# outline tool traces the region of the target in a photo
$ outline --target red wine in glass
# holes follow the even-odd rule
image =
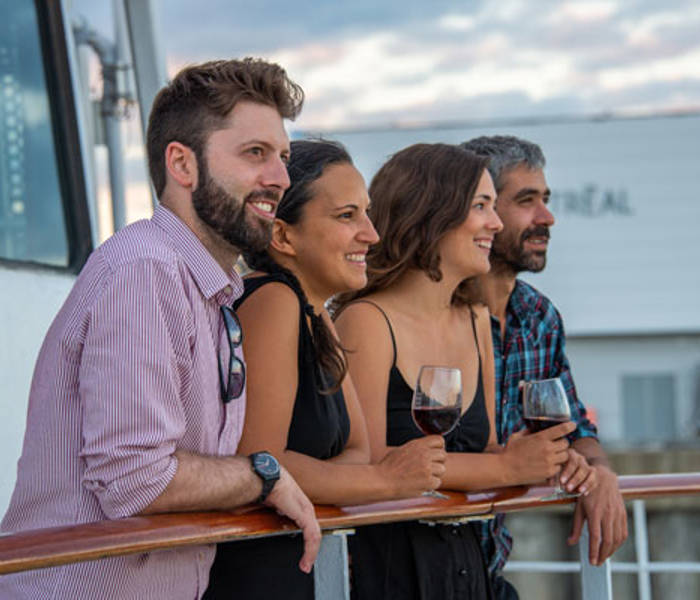
[[[412,400],[411,411],[413,419],[417,427],[426,435],[444,435],[450,432],[456,425],[462,413],[462,395],[461,370],[453,368],[423,365],[420,369]],[[425,492],[423,495],[444,498],[448,497],[433,490]]]
[[[544,430],[566,421],[570,420],[570,408],[565,390],[559,377],[549,379],[521,382],[523,406],[523,418],[529,429],[533,433]],[[556,476],[553,494],[543,499],[555,499],[569,496],[560,485],[559,477]]]
[[[460,418],[460,411],[461,407],[448,407],[428,406],[413,409],[413,417],[416,424],[421,431],[426,435],[444,435],[452,430]]]
[[[536,433],[542,431],[571,419],[565,415],[560,416],[545,416],[525,418],[524,420],[527,427],[532,433]]]

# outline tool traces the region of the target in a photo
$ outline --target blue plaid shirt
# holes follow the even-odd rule
[[[585,406],[578,399],[568,360],[565,354],[565,335],[561,316],[551,302],[532,286],[518,279],[507,306],[505,336],[502,340],[499,321],[493,316],[491,321],[495,360],[495,379],[496,383],[495,414],[496,431],[499,443],[504,444],[511,434],[523,428],[522,408],[518,385],[521,380],[533,380],[560,377],[569,399],[572,420],[579,426],[571,435],[572,440],[584,437],[597,437],[596,427],[587,419]],[[480,529],[482,548],[491,573],[500,573],[507,560],[512,548],[512,538],[504,523],[506,515],[498,514],[494,519],[482,522]]]

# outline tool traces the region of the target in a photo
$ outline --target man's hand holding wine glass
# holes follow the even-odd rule
[[[509,480],[517,479],[528,485],[541,483],[557,475],[563,465],[569,458],[569,443],[565,436],[574,431],[576,427],[574,423],[568,421],[533,434],[524,429],[510,436],[501,454],[507,469]]]

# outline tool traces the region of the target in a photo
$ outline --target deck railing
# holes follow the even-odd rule
[[[631,531],[633,531],[635,561],[621,561],[617,559],[608,561],[611,574],[624,573],[636,575],[637,583],[637,600],[652,600],[651,574],[655,573],[700,574],[700,560],[674,561],[651,561],[649,555],[649,540],[647,530],[647,513],[644,499],[634,499],[632,503],[632,516]],[[515,560],[510,560],[505,567],[505,572],[548,573],[577,573],[584,572],[587,541],[581,545],[581,561]],[[590,597],[607,599],[612,598],[611,594]]]
[[[0,537],[0,574],[4,574],[114,556],[164,550],[182,546],[207,544],[231,540],[287,534],[298,530],[291,522],[269,510],[257,507],[243,507],[231,512],[205,512],[156,515],[21,532]],[[316,506],[316,513],[324,534],[321,552],[315,568],[316,598],[348,598],[348,592],[346,536],[356,527],[377,523],[416,520],[439,522],[460,522],[490,518],[497,513],[537,509],[554,504],[566,504],[575,501],[571,499],[546,500],[553,488],[520,486],[476,493],[447,492],[447,499],[425,497],[364,505],[339,507],[322,505]],[[625,500],[682,495],[700,495],[700,473],[656,475],[619,476],[619,485]],[[587,539],[581,539],[583,599],[612,598],[610,561],[599,567],[592,567],[587,560]]]

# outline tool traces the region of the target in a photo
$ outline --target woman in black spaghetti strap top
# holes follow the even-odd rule
[[[495,212],[496,193],[484,159],[454,146],[442,144],[416,144],[397,153],[377,172],[370,187],[370,216],[381,238],[368,254],[368,286],[361,291],[339,298],[336,326],[348,356],[349,368],[368,423],[372,460],[380,460],[393,446],[423,436],[411,418],[411,400],[420,365],[427,364],[461,368],[463,387],[463,414],[455,429],[446,436],[447,461],[441,487],[454,490],[474,490],[515,483],[494,434],[494,369],[488,309],[474,300],[469,279],[488,272],[491,244],[503,225]],[[352,596],[357,599],[438,600],[491,599],[489,580],[475,529],[471,525],[429,524],[410,522],[360,528],[349,540],[352,559]]]
[[[346,375],[346,359],[324,304],[335,293],[359,289],[366,285],[366,252],[379,239],[366,213],[369,200],[364,182],[342,145],[323,141],[296,141],[291,143],[291,158],[288,165],[290,185],[277,208],[270,247],[261,253],[244,255],[254,272],[244,279],[245,291],[235,307],[243,329],[243,345],[247,369],[247,403],[245,424],[238,451],[243,455],[266,449],[279,459],[314,504],[357,504],[397,498],[412,497],[439,484],[445,461],[444,442],[439,436],[410,441],[371,465],[365,421],[350,379]],[[314,575],[305,575],[296,567],[302,552],[302,538],[281,536],[219,545],[205,598],[311,600],[314,596]]]

